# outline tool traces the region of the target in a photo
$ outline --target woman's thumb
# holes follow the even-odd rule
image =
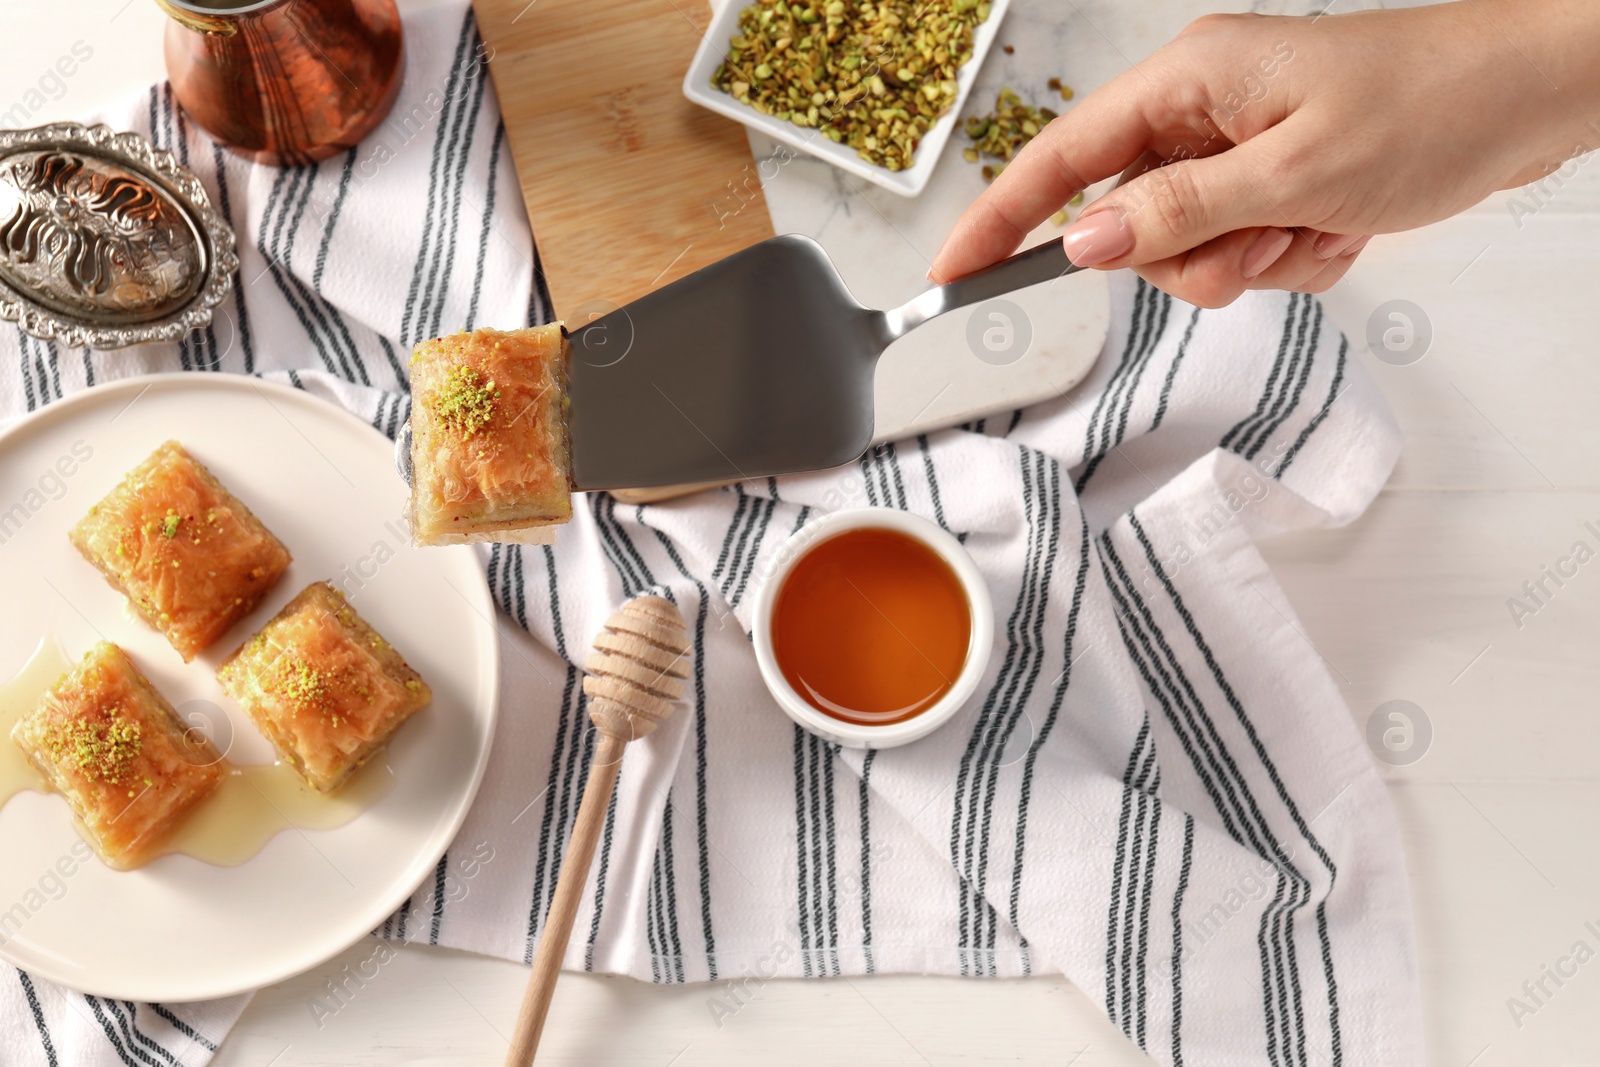
[[[1063,246],[1069,258],[1080,267],[1127,267],[1160,261],[1190,250],[1218,236],[1244,227],[1292,225],[1250,178],[1256,152],[1248,141],[1216,155],[1173,162],[1150,170],[1126,182],[1090,205],[1063,233]]]

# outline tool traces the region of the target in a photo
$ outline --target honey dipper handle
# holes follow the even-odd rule
[[[534,1059],[594,853],[618,775],[626,739],[601,732],[548,914],[533,962],[532,970],[505,1062],[507,1067],[529,1067]]]

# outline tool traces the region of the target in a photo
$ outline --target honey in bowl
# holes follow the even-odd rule
[[[939,554],[914,537],[887,528],[861,527],[844,531],[814,545],[794,563],[775,596],[771,617],[772,648],[777,665],[793,690],[820,712],[847,723],[879,726],[910,720],[933,706],[953,687],[968,657],[973,613],[959,576]]]

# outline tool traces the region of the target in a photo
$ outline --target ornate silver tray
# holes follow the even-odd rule
[[[214,307],[228,295],[238,265],[233,230],[216,210],[196,176],[135,132],[118,133],[103,125],[58,123],[29,129],[0,131],[0,320],[14,322],[32,336],[71,347],[116,348],[156,341],[171,341],[212,322]]]

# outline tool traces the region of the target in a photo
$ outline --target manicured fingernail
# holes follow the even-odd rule
[[[1294,236],[1286,230],[1275,228],[1269,228],[1259,235],[1243,256],[1241,262],[1241,273],[1245,279],[1254,279],[1279,260],[1292,244]]]
[[[1062,238],[1064,250],[1073,264],[1081,268],[1089,268],[1108,262],[1131,252],[1134,245],[1134,235],[1121,208],[1112,206],[1082,217],[1064,230]]]
[[[1332,259],[1342,254],[1352,245],[1362,237],[1358,234],[1352,235],[1325,233],[1318,237],[1313,246],[1314,254],[1323,259]]]
[[[1356,242],[1343,251],[1343,255],[1348,256],[1355,255],[1364,249],[1371,240],[1373,235],[1364,235]]]

